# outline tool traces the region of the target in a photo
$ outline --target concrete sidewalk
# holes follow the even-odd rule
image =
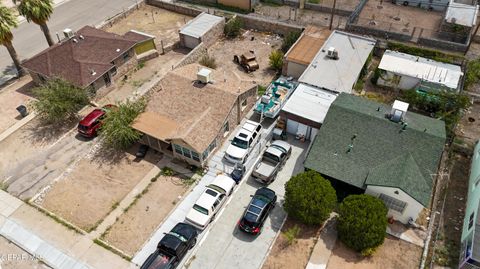
[[[32,255],[40,258],[44,263],[53,268],[66,269],[92,269],[94,268],[103,269],[107,268],[130,269],[137,267],[109,251],[97,245],[85,235],[77,233],[71,230],[18,199],[1,190],[0,192],[0,235],[11,241]]]
[[[336,227],[337,217],[336,213],[332,213],[329,219],[325,222],[320,235],[316,244],[315,245],[310,257],[309,261],[305,269],[323,269],[327,268],[328,262],[337,239],[337,232]]]

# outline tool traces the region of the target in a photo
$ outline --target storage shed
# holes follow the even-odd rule
[[[223,17],[214,16],[207,13],[202,13],[190,21],[180,29],[180,42],[182,46],[192,49],[198,45],[203,42],[207,47],[215,42],[218,36],[224,33],[223,32],[225,21]]]

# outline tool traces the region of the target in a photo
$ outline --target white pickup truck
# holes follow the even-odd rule
[[[251,176],[259,182],[264,184],[268,184],[272,182],[275,178],[278,172],[286,161],[291,155],[291,146],[287,142],[283,141],[276,140],[267,148],[263,154],[262,159],[256,164]]]
[[[224,157],[226,160],[232,163],[245,163],[250,153],[258,141],[260,136],[260,133],[262,128],[261,124],[253,121],[247,120],[240,130],[238,132],[235,137],[231,142],[226,151]]]

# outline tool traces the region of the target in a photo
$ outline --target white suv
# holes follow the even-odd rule
[[[248,156],[251,151],[254,147],[258,141],[262,127],[261,124],[253,121],[247,120],[240,130],[238,132],[227,149],[224,156],[227,161],[234,163],[245,163]]]

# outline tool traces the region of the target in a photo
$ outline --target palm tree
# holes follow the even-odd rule
[[[53,12],[53,5],[52,0],[22,0],[18,6],[18,10],[20,14],[26,18],[28,22],[34,21],[33,22],[39,25],[41,29],[44,34],[49,45],[50,46],[54,45],[53,39],[50,34],[50,31],[47,25],[47,22]]]
[[[13,61],[18,73],[18,76],[22,76],[24,73],[23,69],[20,65],[20,60],[19,62],[18,56],[12,44],[13,36],[11,29],[17,27],[17,20],[15,15],[11,11],[11,10],[4,6],[0,6],[0,44],[6,47]]]

